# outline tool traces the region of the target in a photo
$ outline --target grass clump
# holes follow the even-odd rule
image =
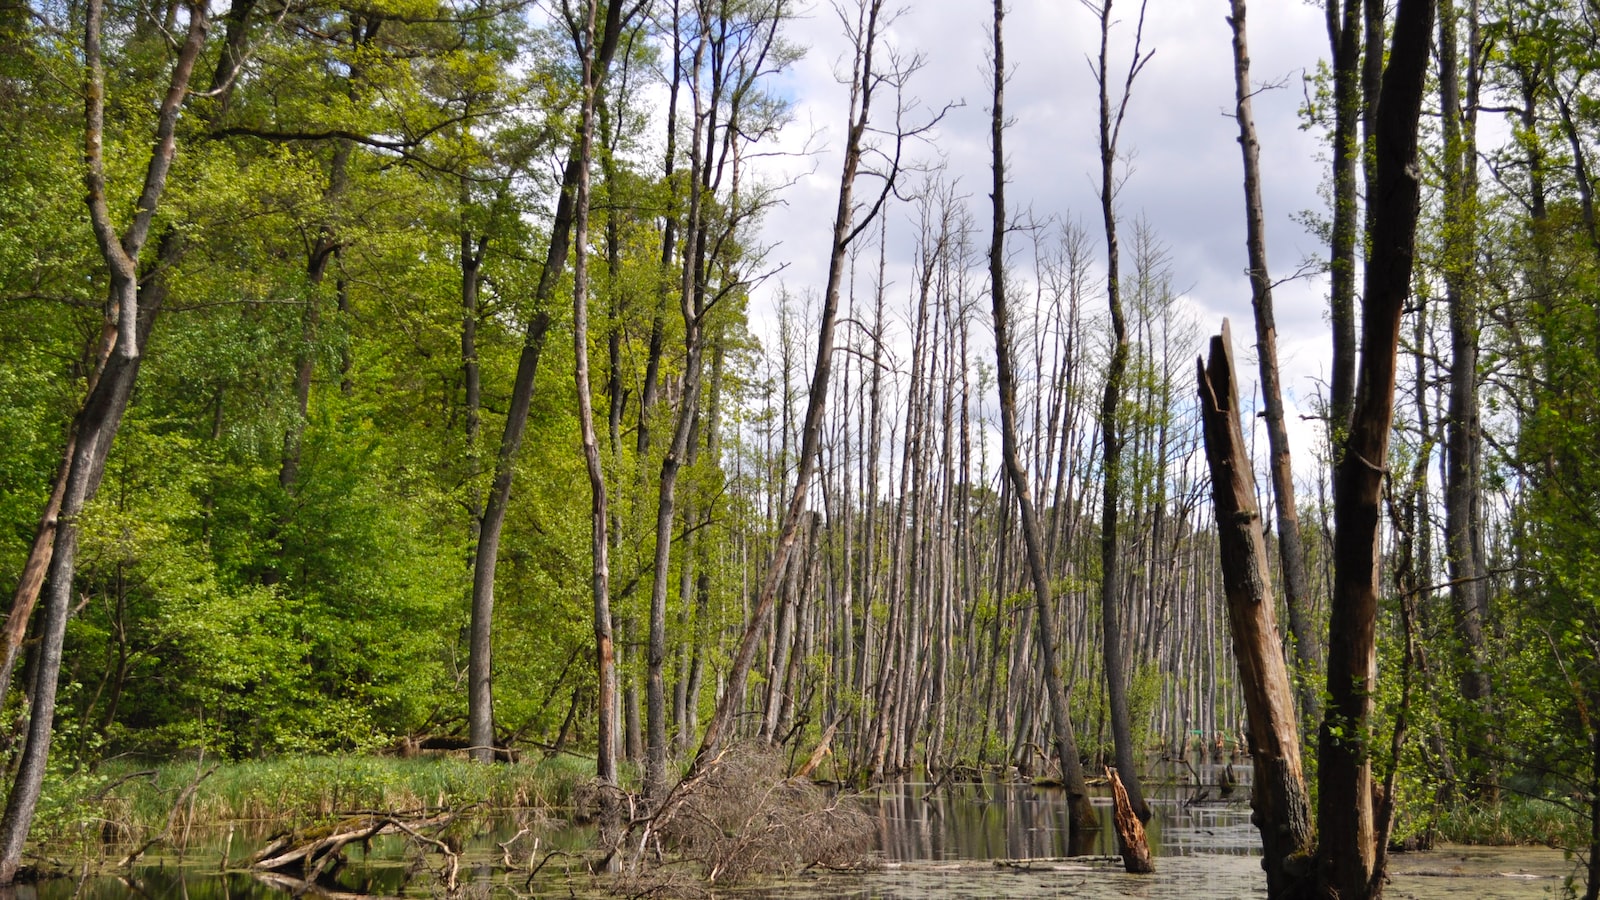
[[[1511,794],[1497,800],[1458,804],[1441,812],[1434,825],[1435,835],[1445,842],[1493,846],[1542,845],[1554,847],[1577,847],[1586,844],[1587,814],[1563,801]]]
[[[52,780],[44,808],[74,810],[77,829],[98,823],[101,841],[135,841],[166,828],[170,819],[185,830],[241,822],[292,828],[356,812],[412,813],[479,806],[491,809],[550,809],[568,804],[574,786],[592,777],[592,763],[563,757],[532,764],[486,765],[454,757],[397,758],[370,756],[325,756],[214,763],[188,761],[163,763],[146,767],[124,761],[100,767],[93,773]],[[174,804],[192,784],[195,788],[175,814]]]

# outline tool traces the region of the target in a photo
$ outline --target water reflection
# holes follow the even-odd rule
[[[1070,825],[1070,812],[1065,791],[1019,783],[993,782],[933,787],[924,783],[888,786],[863,798],[877,821],[880,848],[889,862],[956,860],[1027,859],[1116,854],[1117,848],[1109,796],[1093,798],[1102,826],[1096,831],[1074,831]],[[1204,801],[1195,805],[1187,788],[1162,789],[1150,799],[1153,815],[1146,829],[1153,852],[1163,857],[1200,853],[1259,854],[1259,838],[1249,822],[1249,810],[1242,802],[1222,803]]]
[[[391,863],[384,865],[363,865],[349,867],[338,875],[312,884],[285,877],[241,872],[221,873],[181,867],[150,867],[122,877],[99,877],[81,881],[54,879],[37,884],[15,886],[10,894],[0,893],[0,898],[20,900],[112,900],[116,898],[147,898],[154,900],[278,900],[291,897],[341,898],[346,897],[394,896],[404,893],[410,879],[409,866]]]
[[[890,785],[849,799],[864,805],[875,821],[878,848],[888,864],[941,863],[1114,855],[1117,851],[1109,796],[1093,799],[1103,827],[1095,831],[1072,830],[1065,791],[991,779],[983,783],[932,785],[916,783]],[[184,900],[261,900],[303,896],[333,898],[431,894],[445,878],[437,854],[420,853],[400,836],[385,836],[348,848],[348,865],[312,885],[283,876],[241,872],[246,852],[264,844],[268,835],[241,831],[229,843],[220,832],[211,843],[196,841],[182,857],[151,860],[154,864],[121,876],[53,880],[0,895],[0,900],[109,900],[122,897],[177,898]],[[551,855],[540,879],[556,886],[567,884],[562,873],[582,871],[581,856],[594,842],[593,830],[520,813],[481,820],[475,834],[465,837],[457,879],[474,896],[512,896],[529,868]],[[1243,803],[1192,802],[1198,790],[1190,787],[1154,788],[1150,800],[1154,815],[1147,828],[1153,852],[1165,858],[1222,854],[1245,856],[1259,854],[1259,841]],[[223,874],[223,854],[230,845],[234,854]]]

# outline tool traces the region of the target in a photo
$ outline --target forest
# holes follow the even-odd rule
[[[918,88],[941,63],[907,40],[916,6],[845,0],[0,0],[0,604],[0,750],[6,762],[0,886],[40,860],[69,798],[109,791],[119,764],[455,754],[493,768],[581,758],[587,777],[663,814],[734,745],[775,747],[792,770],[845,787],[1015,777],[1062,785],[1077,827],[1098,828],[1090,781],[1111,770],[1139,821],[1160,760],[1250,763],[1270,897],[1379,897],[1389,846],[1424,845],[1474,816],[1506,839],[1570,850],[1572,895],[1600,898],[1600,233],[1593,176],[1600,147],[1600,7],[1570,0],[1322,0],[1321,54],[1293,76],[1251,70],[1244,0],[1216,4],[1208,43],[1232,46],[1227,182],[1236,205],[1211,213],[1248,278],[1249,312],[1229,323],[1200,312],[1159,222],[1118,199],[1144,173],[1125,127],[1163,108],[1144,88],[1161,0],[1084,0],[1070,9],[1098,114],[1070,127],[1094,168],[1058,174],[1094,186],[1094,209],[1038,209],[1005,144],[1020,124],[1005,87],[1037,61],[1006,52],[1007,5],[947,4],[984,46],[985,70],[963,76],[988,133],[952,134],[959,101]],[[771,160],[796,155],[801,18],[841,33],[827,165],[785,175]],[[1283,208],[1261,183],[1279,148],[1258,140],[1251,101],[1273,88],[1301,94],[1299,127],[1317,144],[1318,208]],[[1310,401],[1282,374],[1274,293],[1310,296],[1327,368]],[[762,224],[802,195],[832,226],[776,245]],[[1314,253],[1297,267],[1267,253],[1267,233],[1293,217]],[[952,178],[939,149],[960,140],[984,146],[983,182]]]

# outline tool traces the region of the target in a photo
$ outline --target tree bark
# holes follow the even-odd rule
[[[1333,356],[1327,426],[1330,444],[1336,446],[1349,427],[1355,387],[1356,345],[1356,302],[1355,298],[1358,208],[1358,168],[1362,155],[1359,125],[1362,104],[1361,55],[1361,0],[1330,0],[1326,0],[1327,27],[1333,62],[1334,96],[1334,125],[1332,155],[1333,203],[1330,245],[1330,316],[1332,328]]]
[[[1373,700],[1376,672],[1375,629],[1380,578],[1380,516],[1394,401],[1400,318],[1410,290],[1419,202],[1417,162],[1418,122],[1431,41],[1433,0],[1400,0],[1375,123],[1375,181],[1369,194],[1372,228],[1365,282],[1360,371],[1349,433],[1338,446],[1334,490],[1335,540],[1328,657],[1328,704],[1319,737],[1319,856],[1325,885],[1347,900],[1381,895],[1382,873],[1375,864],[1371,769]]]
[[[588,350],[588,228],[590,197],[590,169],[593,153],[598,79],[594,44],[597,0],[587,0],[578,40],[581,57],[582,94],[577,152],[579,165],[574,195],[573,244],[573,304],[574,378],[577,397],[582,450],[588,475],[591,500],[591,533],[593,622],[597,673],[597,746],[596,777],[602,782],[615,785],[617,778],[618,731],[617,726],[615,654],[610,606],[607,488],[594,417]]]
[[[1488,731],[1489,684],[1484,629],[1488,597],[1481,531],[1481,426],[1478,389],[1479,319],[1476,278],[1477,212],[1477,181],[1476,172],[1477,40],[1469,39],[1467,69],[1469,82],[1465,101],[1461,93],[1456,10],[1454,0],[1439,0],[1439,81],[1444,163],[1444,273],[1451,348],[1444,470],[1445,544],[1459,653],[1459,688],[1480,721],[1464,730],[1475,736],[1465,755],[1472,767],[1473,793],[1494,794],[1489,766],[1484,765],[1493,736]],[[1477,35],[1476,16],[1469,16],[1471,35]]]
[[[1315,848],[1309,797],[1303,775],[1293,687],[1284,662],[1261,519],[1257,509],[1253,466],[1241,427],[1229,325],[1224,321],[1221,335],[1211,338],[1209,364],[1201,360],[1198,375],[1206,453],[1210,472],[1223,580],[1233,643],[1247,714],[1250,749],[1255,771],[1252,795],[1253,821],[1261,833],[1269,897],[1276,899],[1307,896],[1315,874],[1309,860]]]
[[[1117,771],[1107,767],[1106,772],[1113,791],[1114,819],[1125,869],[1128,873],[1141,874],[1151,874],[1155,871],[1142,821],[1138,818],[1131,805],[1128,795]]]

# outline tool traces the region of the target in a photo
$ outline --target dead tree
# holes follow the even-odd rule
[[[1253,466],[1241,427],[1230,329],[1225,319],[1221,334],[1211,339],[1209,364],[1200,360],[1198,377],[1205,441],[1230,627],[1247,711],[1248,735],[1254,767],[1253,820],[1262,835],[1269,898],[1306,896],[1314,872],[1309,858],[1315,844],[1309,799],[1303,775],[1294,698],[1277,624],[1261,517],[1257,508]]]
[[[1290,450],[1279,373],[1272,288],[1267,259],[1265,217],[1261,190],[1259,146],[1252,110],[1246,23],[1246,0],[1232,0],[1231,24],[1235,67],[1236,113],[1243,159],[1248,259],[1264,415],[1268,434],[1269,461],[1288,624],[1299,669],[1301,711],[1309,714],[1316,709],[1318,696],[1313,679],[1319,667],[1320,641],[1310,613],[1310,586],[1297,511]]]
[[[1033,501],[1033,496],[1018,446],[1015,377],[1012,364],[1013,340],[1009,324],[1004,257],[1005,234],[1009,226],[1005,204],[1004,111],[1004,87],[1003,0],[995,0],[993,34],[993,95],[991,115],[992,185],[993,219],[989,257],[991,298],[997,351],[996,366],[1002,421],[1002,450],[1006,472],[1021,520],[1027,564],[1036,603],[1036,627],[1056,746],[1075,828],[1098,828],[1098,817],[1090,806],[1057,651],[1052,591],[1046,566],[1044,540]]]
[[[1141,51],[1145,6],[1142,0],[1132,54],[1118,100],[1112,104],[1109,85],[1108,50],[1113,0],[1084,1],[1100,20],[1100,49],[1095,71],[1099,89],[1100,202],[1106,242],[1107,264],[1106,289],[1111,322],[1113,343],[1100,410],[1103,457],[1103,483],[1101,517],[1101,608],[1105,673],[1116,759],[1133,809],[1143,823],[1151,817],[1135,767],[1128,703],[1122,629],[1120,621],[1122,555],[1119,538],[1119,505],[1121,501],[1124,437],[1118,410],[1122,402],[1130,348],[1121,294],[1118,233],[1115,200],[1117,183],[1114,170],[1119,139],[1134,80],[1152,55]]]
[[[875,55],[883,30],[889,24],[881,0],[859,0],[854,19],[841,15],[854,45],[849,107],[849,123],[830,249],[828,271],[817,335],[817,351],[804,415],[794,484],[781,518],[777,540],[727,678],[727,686],[703,734],[691,774],[710,761],[725,738],[728,727],[743,700],[744,684],[750,673],[766,622],[773,608],[806,509],[810,484],[819,456],[833,360],[835,329],[848,249],[880,213],[899,182],[904,142],[934,126],[943,114],[935,114],[918,127],[907,127],[899,121],[907,112],[903,102],[897,107],[897,121],[885,147],[873,147],[868,138],[874,100],[881,88],[899,92],[921,63],[920,58],[896,59],[886,68]],[[882,187],[868,205],[857,202],[854,192],[856,176],[871,164],[863,160],[870,155],[882,158],[883,168],[876,172]]]

